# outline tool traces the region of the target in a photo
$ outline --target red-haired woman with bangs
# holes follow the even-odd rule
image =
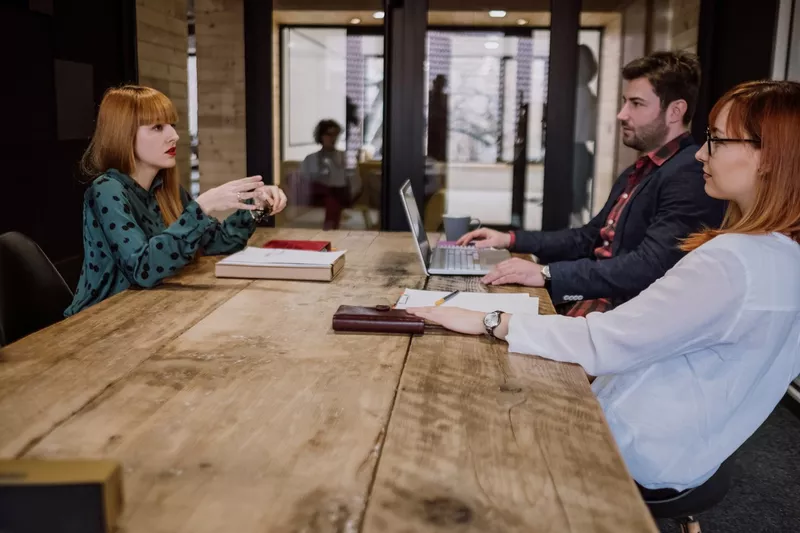
[[[411,312],[464,334],[486,333],[509,342],[509,350],[582,365],[586,372],[597,377],[592,386],[633,478],[646,490],[667,489],[681,491],[701,485],[767,418],[800,370],[800,84],[786,81],[756,81],[739,85],[724,95],[711,111],[707,141],[695,157],[703,163],[708,195],[729,201],[729,208],[721,229],[708,229],[688,237],[680,246],[690,253],[637,297],[609,312],[580,317],[486,314],[446,307],[416,309]]]
[[[177,117],[174,107],[166,96],[150,87],[124,86],[106,91],[100,106],[95,132],[82,162],[83,170],[94,179],[84,196],[84,262],[75,298],[64,314],[69,316],[131,286],[152,287],[193,260],[199,251],[209,254],[228,254],[242,249],[253,232],[258,218],[264,215],[268,203],[271,215],[280,211],[286,206],[286,197],[277,187],[264,185],[260,175],[236,180],[206,191],[194,200],[181,188],[175,159],[178,136],[174,127]],[[221,223],[210,214],[231,209],[237,210]]]

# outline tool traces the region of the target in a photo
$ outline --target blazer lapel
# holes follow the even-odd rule
[[[662,170],[663,166],[656,169],[645,177],[634,190],[623,209],[617,222],[615,235],[612,246],[612,252],[615,256],[623,240],[625,231],[625,227],[630,209],[631,206],[638,196],[657,175]]]

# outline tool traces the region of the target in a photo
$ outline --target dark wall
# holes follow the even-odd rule
[[[13,230],[25,233],[40,245],[72,287],[76,284],[82,258],[82,197],[85,186],[79,181],[78,163],[92,133],[97,107],[107,87],[136,80],[135,0],[4,0],[0,5],[0,70],[3,80],[0,84],[0,100],[3,104],[3,119],[0,129],[0,165],[3,183],[0,195],[0,233]]]
[[[698,53],[702,68],[702,79],[699,102],[693,123],[693,133],[698,140],[704,139],[708,115],[715,102],[727,91],[736,85],[745,81],[770,78],[772,71],[772,55],[779,0],[760,0],[756,4],[751,0],[702,0],[701,4],[698,39]]]

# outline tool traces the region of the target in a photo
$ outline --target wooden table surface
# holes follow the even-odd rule
[[[123,462],[126,506],[120,530],[127,532],[319,532],[653,532],[657,530],[626,469],[581,367],[508,353],[504,343],[443,333],[420,336],[336,334],[330,328],[332,312],[341,304],[370,305],[393,303],[406,288],[486,290],[475,279],[447,277],[424,278],[409,235],[284,229],[257,231],[250,244],[258,245],[271,238],[332,240],[336,248],[347,250],[346,267],[332,283],[215,279],[212,268],[217,258],[203,258],[155,290],[130,290],[0,350],[0,457],[112,458]],[[545,291],[531,290],[540,297],[540,313],[553,312]]]

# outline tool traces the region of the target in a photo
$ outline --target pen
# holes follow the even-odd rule
[[[435,302],[435,306],[439,306],[441,305],[455,296],[461,291],[457,290],[441,298]]]

